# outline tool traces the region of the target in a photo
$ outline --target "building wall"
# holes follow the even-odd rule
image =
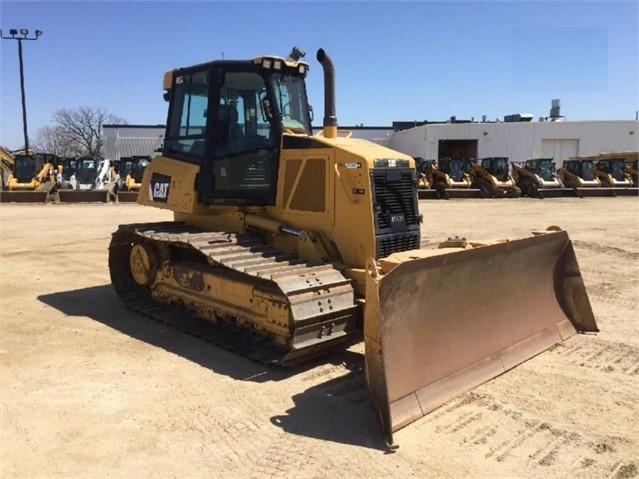
[[[104,137],[104,156],[109,159],[116,160],[122,157],[137,155],[154,156],[155,150],[161,147],[164,138],[165,128],[163,125],[152,126],[138,125],[104,125],[103,129]]]
[[[604,151],[629,151],[639,149],[639,122],[633,120],[622,121],[491,123],[476,123],[427,125],[394,133],[390,135],[390,147],[414,157],[431,158],[438,158],[439,140],[477,140],[477,157],[507,156],[513,161],[523,161],[529,158],[546,156],[550,151],[558,163],[572,156],[592,156]]]
[[[547,122],[497,123],[451,123],[427,125],[396,132],[390,127],[371,127],[345,126],[339,128],[351,131],[353,137],[368,140],[397,150],[415,157],[438,158],[439,140],[477,140],[477,157],[507,156],[513,161],[522,161],[533,157],[554,156],[557,163],[572,156],[592,156],[604,151],[635,151],[639,149],[639,120],[621,121]],[[147,155],[153,156],[155,150],[162,145],[165,129],[164,125],[104,125],[105,158],[118,159],[122,156]],[[322,129],[315,127],[314,134]]]

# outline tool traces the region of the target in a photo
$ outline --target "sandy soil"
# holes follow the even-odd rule
[[[425,219],[423,236],[433,242],[457,234],[473,238],[522,236],[555,223],[570,232],[601,333],[577,336],[451,402],[395,434],[399,450],[387,453],[363,379],[362,345],[291,371],[269,370],[202,341],[129,312],[119,302],[111,288],[107,267],[107,249],[111,233],[121,223],[170,220],[170,213],[133,204],[81,205],[0,205],[1,296],[0,303],[0,477],[5,478],[58,477],[96,478],[169,477],[451,477],[629,478],[639,476],[639,201],[635,198],[540,199],[422,201],[420,206]]]

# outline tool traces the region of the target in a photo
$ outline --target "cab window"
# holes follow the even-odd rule
[[[204,155],[204,143],[206,135],[206,120],[208,104],[208,70],[178,75],[174,78],[172,92],[173,96],[169,115],[167,135],[165,139],[165,148],[169,153],[173,152],[202,159]]]

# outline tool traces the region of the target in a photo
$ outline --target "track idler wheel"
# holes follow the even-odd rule
[[[151,248],[143,244],[134,244],[130,252],[129,261],[131,274],[136,283],[142,286],[149,286],[154,282],[158,268],[159,262],[157,256]]]

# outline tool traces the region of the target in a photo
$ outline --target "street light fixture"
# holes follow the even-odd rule
[[[8,33],[12,36],[4,36],[1,29],[0,32],[0,38],[5,39],[12,39],[18,41],[18,48],[20,72],[20,79],[23,117],[23,123],[24,143],[25,153],[29,154],[29,145],[27,129],[27,123],[26,104],[24,82],[22,46],[22,40],[36,40],[44,33],[40,30],[35,30],[35,36],[29,37],[29,29],[20,29],[20,33],[23,37],[15,37],[19,34],[17,29],[10,29]]]

